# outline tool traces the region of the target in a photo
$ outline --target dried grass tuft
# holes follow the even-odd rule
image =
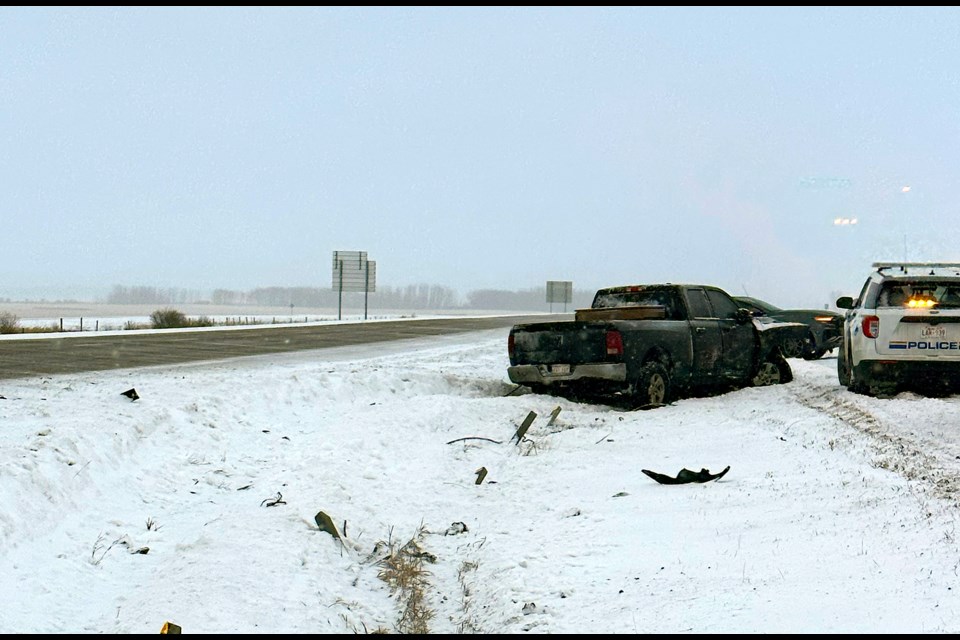
[[[430,572],[426,570],[425,563],[435,563],[437,558],[422,548],[422,542],[425,531],[422,523],[414,536],[399,548],[392,540],[387,541],[382,548],[387,551],[387,555],[378,562],[380,569],[378,577],[389,585],[398,596],[401,607],[401,612],[395,626],[399,633],[408,634],[429,634],[429,624],[435,615],[426,595],[429,584]]]

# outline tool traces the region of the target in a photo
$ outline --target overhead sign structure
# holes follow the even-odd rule
[[[343,291],[352,292],[364,292],[365,307],[364,312],[364,319],[367,319],[368,293],[375,292],[376,270],[376,262],[368,260],[366,251],[333,251],[332,289],[339,292],[338,303],[338,319],[342,319],[342,295]]]
[[[572,302],[572,281],[547,281],[546,292],[546,301],[551,304],[551,312],[553,302],[564,303],[564,311],[566,311],[566,304]]]

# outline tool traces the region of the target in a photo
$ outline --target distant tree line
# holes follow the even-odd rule
[[[215,289],[208,297],[193,289],[114,285],[105,302],[115,304],[187,304],[243,305],[277,307],[316,308],[337,307],[339,303],[339,292],[328,288],[300,287],[262,287],[247,291]],[[463,300],[455,290],[445,286],[421,284],[401,287],[382,286],[368,295],[371,308],[388,309],[437,310],[474,309],[481,310],[549,310],[545,286],[521,290],[485,289],[470,291]],[[566,304],[567,310],[590,306],[594,292],[573,290],[573,303]],[[354,306],[363,304],[363,293],[343,293],[343,305]],[[553,311],[563,311],[564,305],[560,303],[553,303]]]
[[[169,287],[165,288],[148,286],[128,286],[114,285],[106,300],[107,303],[124,304],[176,304],[204,302],[203,294],[198,290]]]

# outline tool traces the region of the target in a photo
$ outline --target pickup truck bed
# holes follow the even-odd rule
[[[631,320],[666,319],[666,309],[662,306],[630,306],[623,307],[579,309],[575,311],[575,320],[579,322],[611,320]]]

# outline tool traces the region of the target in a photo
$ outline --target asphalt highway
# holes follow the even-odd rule
[[[253,328],[210,330],[171,330],[155,332],[54,334],[40,338],[0,340],[0,379],[170,364],[334,347],[491,329],[529,322],[540,322],[572,319],[572,314],[549,315],[371,321],[340,324],[320,324],[305,326],[264,325]]]

